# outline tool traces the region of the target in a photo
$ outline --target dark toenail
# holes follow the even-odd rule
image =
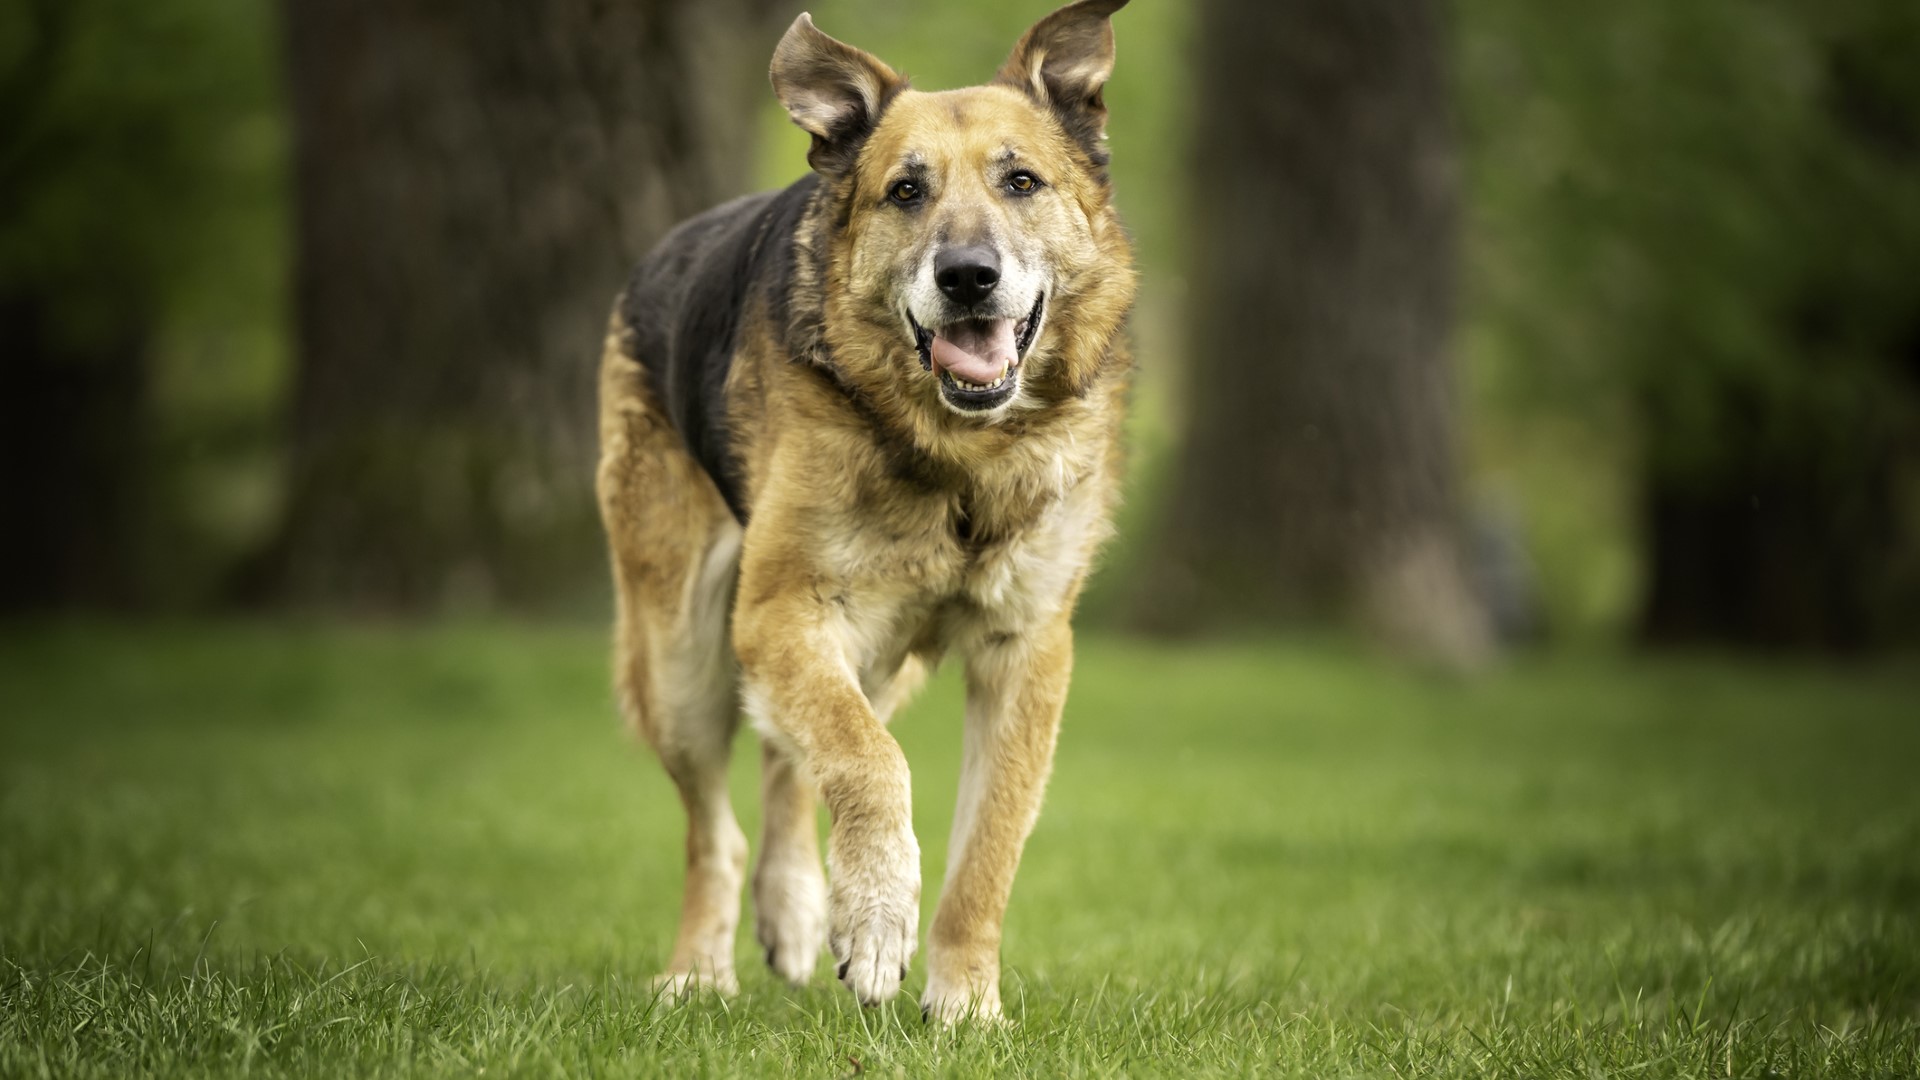
[[[903,982],[906,978],[908,969],[906,964],[903,963],[900,967],[900,972],[899,977]]]
[[[838,978],[845,980],[850,965],[850,961],[842,961],[838,967]]]
[[[775,966],[775,949],[770,946],[766,949],[765,955],[766,963],[770,968]]]
[[[920,1011],[921,1011],[923,1023],[929,1022],[931,1017],[930,1006],[926,1005],[922,1005]]]

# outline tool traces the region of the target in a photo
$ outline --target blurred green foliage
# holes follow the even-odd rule
[[[1475,499],[1519,522],[1535,559],[1550,624],[1562,635],[1610,637],[1628,622],[1639,595],[1637,492],[1647,470],[1710,470],[1728,425],[1758,423],[1797,453],[1833,452],[1833,469],[1851,469],[1842,435],[1864,424],[1913,431],[1914,374],[1888,361],[1903,347],[1920,354],[1920,200],[1914,180],[1920,147],[1920,7],[1907,0],[1630,0],[1578,12],[1519,0],[1461,0],[1455,11],[1467,255],[1459,345]],[[182,0],[132,7],[95,0],[0,0],[0,285],[57,291],[73,334],[123,318],[150,318],[153,340],[157,526],[181,600],[205,598],[219,570],[262,535],[276,513],[278,433],[287,376],[288,138],[271,6],[232,0]],[[1183,138],[1191,110],[1234,106],[1195,100],[1185,55],[1191,4],[1141,0],[1116,16],[1120,63],[1108,93],[1117,195],[1139,243],[1143,276],[1132,526],[1149,512],[1179,429],[1180,365],[1187,251],[1180,223],[1190,200],[1239,198],[1237,178],[1190,176]],[[823,30],[876,53],[929,90],[984,81],[1047,3],[1007,0],[928,5],[819,0],[812,12]],[[758,122],[764,135],[758,186],[782,185],[803,170],[805,143],[768,94]],[[1651,401],[1699,438],[1653,451],[1639,421]],[[1763,403],[1757,416],[1727,415],[1729,384]],[[1123,544],[1102,584],[1111,592],[1135,554]]]
[[[1553,610],[1564,624],[1618,624],[1632,604],[1633,476],[1710,480],[1750,441],[1813,464],[1836,485],[1858,480],[1866,450],[1914,429],[1920,384],[1920,183],[1920,6],[1895,0],[1689,0],[1627,0],[1569,18],[1563,9],[1516,0],[1465,0],[1459,12],[1462,106],[1469,153],[1471,290],[1464,333],[1482,481],[1509,476],[1524,500]]]
[[[1876,0],[1807,4],[1706,0],[1687,4],[1625,3],[1580,23],[1520,0],[1473,0],[1464,50],[1475,186],[1474,227],[1489,261],[1475,315],[1508,345],[1515,394],[1576,404],[1627,385],[1655,385],[1666,404],[1706,432],[1728,423],[1709,387],[1731,379],[1766,395],[1812,400],[1806,415],[1824,424],[1857,420],[1890,391],[1885,345],[1920,326],[1912,272],[1920,263],[1920,201],[1914,184],[1920,146],[1920,6]],[[1709,464],[1716,447],[1698,444],[1669,464],[1682,470]],[[1820,330],[1792,325],[1822,305],[1846,309]],[[1809,333],[1824,339],[1819,358],[1806,353]],[[1773,432],[1797,443],[1805,432]]]
[[[152,585],[163,602],[204,600],[218,575],[269,525],[274,509],[279,422],[287,367],[288,127],[282,106],[272,5],[244,0],[174,0],[148,5],[89,0],[0,0],[0,295],[29,296],[48,308],[57,336],[84,354],[89,343],[129,336],[146,341],[149,409],[148,497],[141,516],[151,534]]]

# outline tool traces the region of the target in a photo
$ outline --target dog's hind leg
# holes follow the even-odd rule
[[[739,530],[717,537],[689,583],[690,603],[680,612],[650,612],[640,618],[652,622],[643,645],[647,683],[642,714],[652,719],[642,726],[679,794],[688,818],[686,879],[679,927],[673,952],[660,984],[675,995],[703,985],[729,994],[737,988],[733,967],[733,952],[747,852],[747,841],[736,821],[729,797],[727,768],[738,715],[735,670],[725,636],[728,589],[738,552]]]
[[[703,987],[731,993],[737,986],[732,957],[748,846],[730,805],[726,768],[738,717],[737,670],[726,629],[742,534],[715,488],[647,400],[634,365],[611,349],[602,378],[602,454],[597,488],[611,546],[617,609],[614,668],[620,706],[633,727],[656,751],[688,814],[686,881],[679,927],[671,958],[655,985],[675,996]]]
[[[794,986],[807,984],[826,942],[828,893],[818,846],[815,789],[803,774],[791,751],[763,734],[762,779],[763,828],[760,856],[752,877],[757,939],[766,951],[768,965]]]

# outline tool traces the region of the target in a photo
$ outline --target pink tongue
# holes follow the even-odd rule
[[[982,385],[993,383],[1015,359],[1014,319],[976,320],[953,324],[936,331],[931,347],[931,357],[938,366],[959,379]]]

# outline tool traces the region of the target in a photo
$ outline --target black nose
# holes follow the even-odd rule
[[[981,302],[992,292],[1000,277],[998,254],[993,249],[982,246],[946,248],[936,255],[934,266],[936,284],[945,295],[958,304],[972,306]]]

